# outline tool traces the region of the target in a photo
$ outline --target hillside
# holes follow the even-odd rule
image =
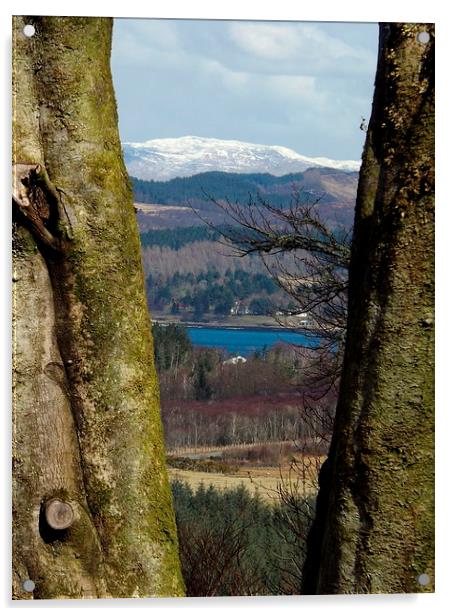
[[[303,172],[289,174],[279,177],[268,173],[262,174],[249,174],[216,172],[207,172],[184,178],[177,178],[167,181],[149,181],[131,177],[135,200],[138,208],[138,219],[141,230],[179,226],[193,226],[201,223],[196,212],[209,213],[209,219],[218,224],[226,220],[212,203],[212,199],[219,201],[227,200],[246,204],[250,197],[254,200],[258,195],[274,205],[282,207],[289,205],[296,191],[303,202],[312,203],[319,200],[318,209],[323,218],[333,225],[340,224],[349,226],[352,222],[352,218],[358,179],[357,173],[325,168],[310,168]]]

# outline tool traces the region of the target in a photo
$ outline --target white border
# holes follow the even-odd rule
[[[448,155],[451,150],[451,97],[447,90],[452,59],[451,32],[452,22],[449,18],[447,4],[442,0],[418,1],[379,0],[373,3],[352,0],[304,2],[300,0],[285,0],[256,2],[235,0],[207,2],[199,0],[170,0],[158,4],[131,0],[114,6],[94,0],[80,0],[73,6],[55,0],[11,1],[2,2],[0,24],[2,48],[1,120],[2,134],[7,136],[0,147],[2,204],[1,245],[4,251],[1,259],[0,278],[4,299],[0,346],[5,355],[0,374],[4,405],[2,414],[4,442],[0,458],[2,475],[6,479],[0,507],[4,552],[0,596],[5,607],[21,614],[26,610],[48,608],[85,610],[89,613],[95,610],[116,610],[145,609],[160,613],[183,609],[187,615],[214,611],[231,615],[231,611],[243,613],[256,609],[268,613],[278,610],[299,615],[302,610],[336,614],[334,616],[381,613],[385,610],[426,616],[427,610],[440,615],[451,603],[449,593],[452,551],[451,535],[453,509],[447,503],[451,482],[449,447],[453,432],[453,411],[447,403],[447,384],[451,377],[450,358],[453,348],[450,331],[451,325],[448,291],[451,277],[451,214],[453,209],[451,183],[445,181],[451,173],[452,162]],[[436,357],[437,369],[437,469],[436,476],[437,498],[437,543],[436,594],[412,596],[391,595],[369,596],[292,597],[164,600],[127,600],[27,602],[9,602],[10,588],[10,509],[10,423],[8,411],[10,407],[10,285],[10,121],[11,115],[10,20],[11,14],[48,14],[111,15],[115,16],[177,18],[251,19],[346,21],[436,21],[437,83],[436,122],[437,154],[437,223],[436,227],[437,343]]]
[[[383,0],[373,3],[364,2],[324,0],[316,2],[305,2],[290,0],[266,1],[222,0],[211,2],[200,0],[168,0],[158,3],[153,3],[137,0],[133,0],[123,3],[112,4],[97,1],[81,0],[70,8],[57,0],[19,0],[11,4],[14,14],[68,15],[67,14],[112,16],[119,17],[180,18],[203,19],[250,19],[314,21],[318,20],[331,21],[411,21],[427,21],[434,20],[434,15],[439,13],[442,2],[413,0],[409,3],[395,0]]]

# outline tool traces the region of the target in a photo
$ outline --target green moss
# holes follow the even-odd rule
[[[29,231],[22,227],[17,225],[13,225],[12,241],[13,263],[15,258],[25,259],[29,256],[37,255],[38,249],[36,243]]]
[[[431,43],[421,47],[415,36],[421,25],[383,24],[373,112],[369,128],[359,186],[349,283],[348,331],[343,372],[328,476],[321,489],[317,514],[319,525],[310,548],[312,561],[306,565],[312,592],[431,592],[433,583],[423,588],[416,582],[419,574],[428,573],[433,581],[434,539],[434,334],[424,317],[434,311],[434,125],[434,74]]]
[[[178,559],[177,538],[171,497],[165,466],[157,378],[154,368],[149,317],[147,312],[139,240],[129,183],[121,154],[115,102],[110,73],[111,20],[89,18],[33,18],[37,33],[28,70],[41,115],[40,147],[51,182],[63,192],[65,206],[70,213],[72,232],[64,266],[55,262],[48,263],[60,306],[59,342],[63,357],[72,361],[69,382],[77,423],[89,515],[96,527],[105,560],[108,591],[115,596],[180,595],[183,589]],[[83,524],[71,532],[71,542],[76,546],[88,530]],[[96,563],[96,554],[81,555],[85,569],[91,574]]]

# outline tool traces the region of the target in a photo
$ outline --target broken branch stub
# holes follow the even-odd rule
[[[45,515],[46,521],[50,528],[57,530],[63,530],[69,528],[72,524],[74,520],[74,513],[70,504],[56,499],[52,499],[45,504]]]
[[[29,230],[38,242],[56,252],[61,252],[63,245],[59,226],[61,210],[57,189],[51,182],[45,168],[39,164],[18,163],[13,165],[12,201],[15,214],[20,217],[21,221]]]

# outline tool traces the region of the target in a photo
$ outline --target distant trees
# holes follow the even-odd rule
[[[213,389],[209,379],[209,374],[213,369],[214,365],[212,359],[212,353],[209,352],[205,352],[197,355],[194,370],[194,395],[196,400],[208,400],[212,397]]]
[[[317,427],[321,426],[320,416],[311,423],[307,422],[302,411],[304,399],[295,389],[300,376],[310,362],[310,357],[304,359],[297,350],[285,345],[276,345],[265,352],[249,357],[246,363],[238,365],[224,364],[225,355],[217,349],[194,348],[183,326],[173,324],[166,326],[154,323],[152,328],[155,345],[155,359],[159,374],[163,421],[167,447],[171,449],[201,446],[235,445],[243,443],[258,443],[301,439],[308,441],[317,438]],[[328,404],[330,410],[334,400],[332,396]]]
[[[171,277],[177,272],[183,275],[192,274],[196,276],[200,274],[207,274],[208,270],[216,271],[223,277],[228,270],[243,269],[251,273],[267,273],[259,259],[255,257],[240,259],[230,256],[217,241],[201,240],[183,244],[180,248],[174,249],[165,245],[153,245],[143,246],[142,252],[146,274],[160,277],[164,280]]]
[[[171,370],[176,371],[186,363],[193,349],[190,339],[184,327],[173,324],[162,326],[154,322],[152,328],[154,343],[154,354],[157,371],[162,372]]]
[[[151,230],[141,233],[141,241],[142,247],[155,246],[169,247],[174,250],[178,250],[188,244],[201,241],[215,241],[220,238],[220,233],[205,226],[191,226],[187,227],[181,227],[160,229],[156,230]]]
[[[281,199],[281,189],[285,192],[291,184],[298,183],[303,184],[304,178],[304,173],[291,174],[281,177],[274,176],[270,174],[242,174],[213,171],[199,174],[189,177],[176,178],[166,181],[141,180],[131,176],[131,179],[135,201],[154,204],[179,204],[184,205],[188,203],[201,209],[212,208],[209,195],[222,200],[226,194],[232,200],[246,200],[250,194],[255,194],[258,190],[267,196],[272,203],[278,203]]]
[[[255,298],[250,302],[249,307],[251,314],[260,315],[271,315],[274,313],[275,307],[269,299],[265,297],[258,297],[260,298]]]
[[[226,269],[223,274],[208,262],[205,270],[197,273],[176,271],[166,276],[159,273],[157,263],[153,271],[146,279],[147,295],[150,308],[166,311],[175,314],[191,314],[194,320],[202,320],[205,315],[228,316],[236,302],[242,302],[252,314],[268,314],[271,310],[273,305],[272,301],[278,289],[277,285],[268,273],[248,271],[241,268]]]
[[[181,382],[189,380],[192,389],[189,398],[196,399],[194,390],[201,366],[204,375],[202,381],[208,377],[213,399],[225,399],[235,397],[293,390],[298,377],[305,368],[305,364],[308,360],[301,357],[297,350],[288,345],[278,344],[261,353],[256,354],[248,358],[247,362],[238,366],[225,363],[226,356],[224,352],[215,348],[203,348],[193,347],[185,327],[178,324],[165,324],[153,323],[154,349],[156,365],[159,371],[162,399],[182,400],[187,398],[181,392]],[[311,355],[308,349],[307,356]]]
[[[232,308],[234,307],[235,297],[232,290],[227,287],[219,287],[217,288],[221,291],[217,299],[214,304],[214,314],[219,315],[229,315]]]
[[[168,402],[163,404],[163,418],[167,449],[175,451],[186,448],[232,446],[246,444],[261,444],[285,441],[302,441],[312,450],[314,443],[318,443],[317,434],[309,429],[302,418],[297,398],[281,400],[274,398],[263,407],[257,400],[245,400],[234,409],[221,409],[219,405],[197,404]],[[207,399],[201,397],[209,386],[204,382],[200,388],[199,400]],[[325,453],[325,445],[321,448]]]
[[[249,195],[259,194],[266,202],[277,207],[289,201],[295,189],[303,200],[312,200],[324,196],[320,205],[322,218],[332,225],[340,223],[351,227],[353,216],[353,207],[357,186],[357,173],[317,167],[308,169],[301,173],[295,173],[279,176],[268,174],[251,174],[216,172],[201,173],[190,177],[177,178],[167,181],[147,181],[131,178],[135,200],[144,203],[189,206],[214,218],[217,225],[228,224],[228,220],[212,205],[211,198],[222,201],[227,197],[232,202],[247,202]],[[139,218],[144,228],[148,227],[147,215],[140,213]],[[196,215],[187,217],[188,212],[184,211],[186,220],[197,221]]]

